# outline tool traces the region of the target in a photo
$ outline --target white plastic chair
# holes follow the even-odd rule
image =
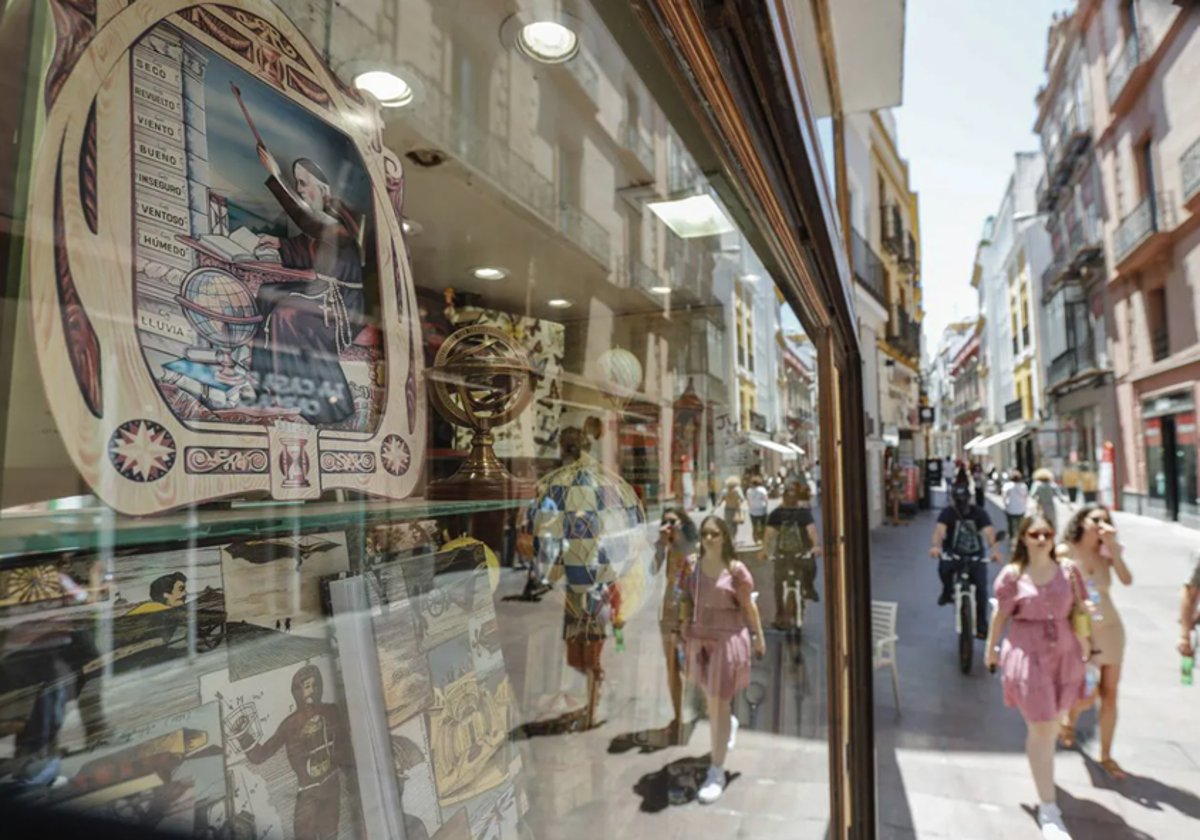
[[[894,602],[872,601],[872,629],[873,663],[874,669],[890,667],[891,671],[897,716],[901,715],[901,701],[899,687],[896,645],[898,638],[896,631],[898,604]]]

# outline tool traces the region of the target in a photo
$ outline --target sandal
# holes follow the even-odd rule
[[[1099,766],[1105,770],[1109,777],[1115,780],[1123,780],[1128,778],[1128,774],[1111,758],[1100,760]]]
[[[1075,746],[1075,734],[1074,727],[1067,723],[1063,723],[1060,727],[1060,732],[1058,738],[1058,744],[1066,749],[1073,749]]]

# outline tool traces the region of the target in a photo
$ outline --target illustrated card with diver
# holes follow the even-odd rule
[[[232,680],[224,673],[209,674],[200,681],[203,701],[219,701],[225,736],[225,754],[234,811],[242,817],[237,837],[258,840],[273,838],[355,838],[361,816],[357,793],[356,770],[341,688],[330,657],[322,657],[241,680]]]

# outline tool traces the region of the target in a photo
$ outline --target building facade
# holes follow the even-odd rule
[[[1095,485],[1104,441],[1115,438],[1117,427],[1115,392],[1109,360],[1105,322],[1108,276],[1102,231],[1105,207],[1097,154],[1093,79],[1078,14],[1066,14],[1054,17],[1048,34],[1045,84],[1037,95],[1038,115],[1034,128],[1040,135],[1047,169],[1038,184],[1038,207],[1051,237],[1052,260],[1039,279],[1038,300],[1043,312],[1041,338],[1047,420],[1041,439],[1044,464],[1052,469],[1066,490],[1077,497],[1083,487]]]
[[[1200,100],[1196,95],[1196,79],[1200,77],[1200,18],[1193,5],[1127,0],[1088,0],[1077,5],[1075,27],[1086,51],[1096,153],[1102,195],[1107,294],[1105,325],[1111,353],[1120,435],[1117,442],[1114,484],[1123,508],[1200,527],[1197,480],[1195,405],[1200,397],[1200,238]]]
[[[987,221],[971,282],[978,285],[986,329],[985,377],[987,398],[985,437],[969,447],[975,458],[984,458],[1002,469],[1015,468],[1028,475],[1041,461],[1039,437],[1043,412],[1041,354],[1039,338],[1039,310],[1035,278],[1039,277],[1051,261],[1049,236],[1037,213],[1036,186],[1044,171],[1041,152],[1024,152],[1014,155],[1014,170],[996,214]]]
[[[845,128],[846,190],[849,247],[855,283],[860,342],[875,352],[866,352],[864,409],[867,413],[868,485],[872,492],[869,507],[872,528],[882,523],[886,497],[885,478],[894,459],[911,464],[924,457],[924,443],[918,420],[921,361],[921,303],[918,196],[910,189],[908,165],[899,152],[894,119],[889,110],[849,115]]]

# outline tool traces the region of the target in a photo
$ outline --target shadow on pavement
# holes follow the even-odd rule
[[[671,762],[659,770],[645,775],[634,785],[633,790],[642,800],[639,810],[645,813],[659,813],[674,805],[683,805],[696,800],[697,794],[711,763],[711,753],[698,757],[687,757]],[[739,778],[742,774],[726,772],[726,790]]]
[[[1149,810],[1163,811],[1165,805],[1194,820],[1200,820],[1200,797],[1193,792],[1172,786],[1150,777],[1130,774],[1123,780],[1115,780],[1091,756],[1083,755],[1085,762],[1094,787],[1115,792]]]
[[[1077,798],[1058,787],[1057,792],[1057,801],[1063,813],[1064,823],[1073,836],[1090,840],[1156,840],[1156,838],[1129,825],[1126,820],[1103,805],[1091,800]],[[1021,809],[1028,814],[1036,827],[1037,817],[1036,805],[1022,804]]]

